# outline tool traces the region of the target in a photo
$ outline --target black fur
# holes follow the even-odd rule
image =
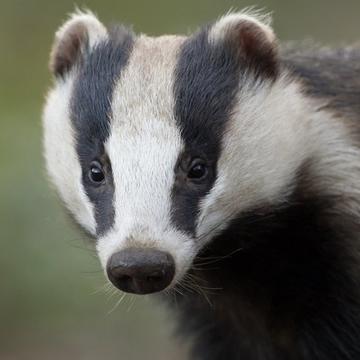
[[[77,150],[83,174],[82,179],[85,190],[95,209],[96,229],[98,235],[103,234],[110,228],[114,220],[113,196],[114,192],[114,186],[110,162],[105,152],[104,144],[109,135],[111,112],[111,102],[114,85],[122,70],[126,66],[133,44],[133,34],[123,27],[113,29],[110,33],[109,39],[100,43],[93,50],[88,50],[79,66],[71,103],[71,116],[76,134]],[[93,186],[88,177],[91,162],[95,160],[102,164],[106,175],[106,181],[104,185],[97,187]]]
[[[182,230],[193,234],[198,214],[198,203],[211,189],[216,179],[216,165],[221,149],[221,139],[236,100],[236,96],[242,83],[241,78],[246,75],[246,81],[249,82],[249,71],[253,74],[254,86],[256,81],[262,80],[274,80],[276,73],[274,64],[273,73],[270,74],[270,64],[264,66],[266,73],[261,72],[258,67],[265,62],[264,55],[254,54],[252,48],[258,45],[259,30],[246,27],[246,32],[240,34],[240,29],[236,29],[228,40],[210,44],[208,40],[209,28],[206,27],[186,40],[179,53],[179,58],[175,72],[174,92],[175,106],[175,117],[185,144],[184,154],[180,154],[175,170],[176,178],[172,193],[172,219],[175,225]],[[206,162],[210,171],[207,181],[200,186],[189,186],[184,175],[189,162],[195,158],[201,158]],[[247,42],[240,37],[249,38],[251,34],[251,41]],[[267,63],[270,63],[270,52],[267,51],[268,59]]]
[[[304,82],[306,92],[313,97],[326,99],[326,108],[342,117],[347,117],[359,122],[360,106],[360,48],[353,47],[336,49],[311,47],[288,45],[283,47],[283,66],[289,69]]]
[[[345,192],[339,196],[323,195],[313,190],[312,163],[309,158],[299,170],[294,191],[284,204],[275,206],[270,204],[246,214],[242,214],[198,256],[189,274],[193,276],[195,286],[193,290],[179,288],[185,295],[169,299],[179,311],[182,331],[195,335],[193,351],[194,359],[226,360],[360,360],[360,219],[340,206],[348,201],[354,201],[354,194]],[[324,106],[335,113],[350,114],[359,129],[360,111],[359,107],[360,75],[359,64],[339,52],[338,63],[326,58],[321,66],[321,55],[314,54],[308,57],[309,62],[298,60],[287,53],[282,63],[304,82],[304,93],[324,99]],[[354,56],[360,53],[354,50]]]

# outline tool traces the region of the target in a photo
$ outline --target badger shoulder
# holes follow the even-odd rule
[[[297,78],[301,81],[304,86],[304,91],[308,96],[325,100],[326,104],[323,109],[332,111],[335,116],[351,118],[357,122],[357,126],[360,128],[360,45],[340,48],[321,47],[316,45],[303,43],[302,44],[286,43],[281,48],[281,60],[282,66],[288,70]]]

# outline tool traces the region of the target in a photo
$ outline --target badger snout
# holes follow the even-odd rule
[[[149,294],[163,290],[172,282],[175,272],[175,265],[173,257],[169,253],[151,248],[128,248],[113,254],[109,260],[107,266],[107,272],[109,280],[119,289],[126,292],[138,294]]]

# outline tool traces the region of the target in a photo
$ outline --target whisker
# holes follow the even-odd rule
[[[119,294],[119,291],[117,289],[111,288],[107,291],[108,297],[107,302],[108,302],[115,296]]]
[[[81,239],[79,240],[68,241],[69,246],[75,249],[80,250],[87,252],[91,254],[93,254],[97,255],[97,253],[95,249],[89,246],[83,246],[79,245],[79,241],[81,244]]]
[[[221,290],[224,288],[216,287],[210,287],[202,285],[201,283],[205,283],[207,282],[203,279],[199,277],[194,274],[189,273],[188,272],[187,277],[193,280],[193,284],[194,284],[201,287],[202,289],[207,290]]]
[[[120,304],[124,299],[126,297],[127,293],[123,293],[120,298],[115,304],[111,310],[109,311],[107,315],[109,315],[115,311]]]
[[[109,283],[106,283],[102,285],[91,293],[92,297],[94,295],[96,295],[100,293],[107,293],[109,291],[110,285]]]
[[[261,212],[261,209],[259,209],[258,212],[251,216],[250,215],[245,213],[243,216],[244,222],[244,226],[252,225],[257,223],[271,218],[275,216],[273,212]],[[222,226],[231,221],[238,213],[238,211],[233,211],[227,215],[225,219],[211,227],[208,231],[196,238],[199,242],[211,234],[215,232]],[[199,223],[200,226],[204,219]]]
[[[184,291],[188,291],[192,293],[196,293],[202,296],[211,307],[213,306],[208,296],[208,292],[210,294],[209,290],[220,290],[215,288],[205,287],[200,283],[204,281],[200,278],[198,278],[194,275],[189,273],[185,275],[183,280],[179,283],[180,286],[186,290]]]
[[[130,304],[127,309],[128,314],[129,313],[133,307],[136,301],[136,296],[134,295],[133,294],[130,300]]]
[[[212,233],[213,233],[225,224],[233,219],[237,212],[233,211],[224,219],[220,222],[216,224],[212,227],[206,232],[197,238],[198,242],[202,240]],[[200,222],[199,226],[201,224]]]
[[[228,254],[223,256],[215,257],[204,257],[200,259],[204,261],[201,261],[199,262],[195,260],[194,265],[198,266],[202,266],[212,264],[223,260],[226,259],[243,250],[243,246],[239,248],[232,251]],[[206,259],[209,259],[207,262]]]

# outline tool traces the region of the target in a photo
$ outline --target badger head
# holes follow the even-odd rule
[[[155,292],[170,288],[182,279],[201,250],[229,225],[232,220],[261,205],[279,202],[285,197],[301,158],[302,145],[298,121],[304,105],[299,99],[297,86],[284,75],[280,65],[275,37],[272,30],[264,19],[246,14],[229,14],[189,36],[162,36],[157,38],[134,34],[124,27],[107,28],[91,13],[76,13],[57,32],[51,55],[50,67],[55,79],[54,85],[47,98],[43,116],[45,157],[49,175],[66,206],[79,224],[96,239],[96,245],[100,260],[111,282],[124,291],[142,294]]]

